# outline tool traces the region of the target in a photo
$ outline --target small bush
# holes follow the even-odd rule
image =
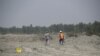
[[[70,37],[78,37],[78,35],[73,33],[68,33],[67,36]]]
[[[93,34],[93,32],[86,32],[87,37],[88,36],[92,36]]]

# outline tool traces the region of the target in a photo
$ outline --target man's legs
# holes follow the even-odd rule
[[[64,41],[64,39],[60,39],[59,41],[60,45],[63,45]]]
[[[62,39],[62,46],[64,42],[64,39]]]
[[[46,39],[46,45],[50,44],[49,43],[49,39]]]

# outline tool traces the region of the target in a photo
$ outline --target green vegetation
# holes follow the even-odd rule
[[[54,24],[48,27],[42,26],[44,27],[38,26],[33,27],[32,24],[29,26],[22,26],[22,28],[18,28],[14,26],[14,27],[7,28],[1,27],[0,28],[0,33],[3,34],[11,33],[14,34],[34,34],[32,33],[36,34],[39,33],[37,34],[42,33],[44,33],[48,31],[52,33],[56,33],[60,31],[58,30],[61,30],[67,33],[74,33],[72,34],[77,33],[84,33],[84,32],[88,35],[93,35],[91,34],[100,35],[100,22],[96,21],[93,23],[91,23],[85,24],[81,22],[81,23],[75,25],[73,24]]]

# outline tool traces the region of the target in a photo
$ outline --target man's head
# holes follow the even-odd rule
[[[60,32],[61,33],[62,33],[61,29]]]

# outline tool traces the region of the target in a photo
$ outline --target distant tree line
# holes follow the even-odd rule
[[[91,23],[85,24],[81,22],[81,23],[75,25],[73,24],[54,24],[48,27],[42,26],[44,27],[38,26],[33,27],[31,23],[30,26],[22,26],[21,28],[17,28],[16,26],[8,28],[0,27],[0,33],[3,34],[11,33],[14,34],[33,34],[34,33],[35,34],[40,33],[44,33],[48,31],[48,32],[55,33],[59,32],[59,30],[61,30],[67,33],[69,32],[80,33],[84,33],[84,32],[91,35],[92,34],[100,34],[100,22],[96,21],[93,23]]]

